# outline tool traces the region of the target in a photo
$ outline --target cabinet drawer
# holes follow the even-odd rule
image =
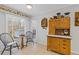
[[[68,39],[62,39],[63,42],[70,42],[70,40]]]
[[[61,47],[65,47],[66,48],[70,47],[70,44],[66,43],[60,44]]]
[[[61,41],[60,46],[60,52],[63,54],[68,54],[66,55],[70,54],[70,40],[68,39],[60,39],[60,43]]]
[[[60,49],[60,53],[68,55],[70,54],[70,47],[61,47]]]
[[[61,38],[60,41],[61,43],[59,44],[67,45],[65,44],[70,45],[70,39],[65,39]]]

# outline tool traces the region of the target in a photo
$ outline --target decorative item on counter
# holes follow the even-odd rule
[[[64,35],[69,36],[70,34],[70,33],[69,29],[56,29],[55,32],[56,35]]]
[[[55,32],[56,35],[64,35],[63,29],[56,29]]]
[[[57,18],[60,19],[61,17],[61,13],[59,13],[61,12],[57,13]]]
[[[54,20],[54,18],[52,17],[50,17],[49,20],[50,21]]]
[[[70,12],[66,12],[65,14],[64,12],[65,17],[69,17]]]
[[[64,35],[63,31],[61,34],[62,35]]]
[[[51,16],[50,19],[53,19]]]
[[[75,12],[75,26],[79,26],[79,12]]]
[[[57,19],[57,16],[54,16],[54,19]]]
[[[61,19],[64,20],[64,15],[61,15]]]
[[[61,15],[61,18],[64,18],[64,15]]]
[[[47,20],[48,19],[44,17],[41,22],[41,27],[44,29],[46,29],[48,24]]]
[[[58,14],[57,12],[57,16],[61,15],[60,11]]]
[[[68,35],[68,30],[65,29],[64,31],[64,35]]]

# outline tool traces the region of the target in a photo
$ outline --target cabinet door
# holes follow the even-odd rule
[[[48,37],[47,42],[47,49],[51,50],[52,41],[52,37]]]
[[[62,19],[62,22],[63,26],[61,26],[65,29],[69,29],[70,27],[70,18],[68,16],[66,19],[65,17],[63,21]]]
[[[49,34],[55,34],[55,23],[54,25],[55,21],[49,21]]]
[[[60,53],[68,55],[69,53],[70,55],[70,39],[60,39]]]
[[[61,28],[61,20],[55,20],[55,24],[56,28]]]
[[[47,44],[47,49],[49,49],[53,51],[59,52],[59,39],[57,38],[52,37],[48,37]]]
[[[59,39],[58,38],[54,38],[53,36],[52,41],[52,45],[51,46],[53,51],[59,52]]]
[[[56,23],[56,28],[61,29],[69,29],[70,27],[70,18],[68,16],[66,19],[65,17],[62,21],[62,19],[58,20],[56,20],[55,25]]]

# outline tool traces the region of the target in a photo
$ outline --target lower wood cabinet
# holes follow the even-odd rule
[[[70,39],[62,38],[60,38],[48,36],[47,45],[47,49],[50,50],[63,54],[67,55],[71,54],[70,49],[71,51],[70,46]]]

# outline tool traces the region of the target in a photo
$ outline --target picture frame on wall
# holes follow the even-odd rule
[[[47,18],[44,17],[41,21],[41,27],[44,29],[46,29],[48,25]]]
[[[79,12],[75,12],[75,26],[79,26]]]

